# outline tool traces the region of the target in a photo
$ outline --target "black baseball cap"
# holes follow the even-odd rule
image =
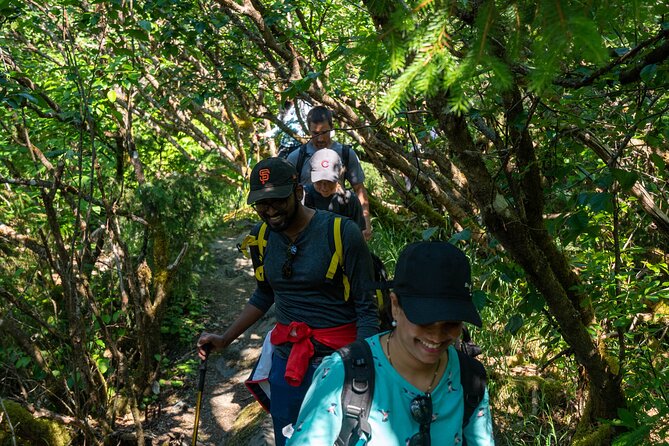
[[[413,243],[407,246],[401,253],[396,266],[392,287],[407,318],[414,324],[423,325],[441,321],[465,321],[481,327],[482,321],[472,300],[471,285],[471,273],[469,261],[463,252],[450,243],[433,241]]]
[[[264,159],[257,163],[253,169],[250,176],[250,191],[247,198],[247,204],[251,205],[258,201],[266,199],[286,198],[291,195],[298,180],[297,172],[295,167],[285,159],[276,157]]]

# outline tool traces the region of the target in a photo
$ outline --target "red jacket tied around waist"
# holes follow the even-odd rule
[[[311,338],[335,350],[347,345],[356,340],[356,326],[355,322],[340,326],[320,329],[313,329],[303,322],[292,322],[288,325],[277,323],[271,334],[271,343],[277,345],[289,342],[294,343],[287,361],[285,376],[286,381],[293,386],[299,386],[302,382],[310,361],[314,354],[314,348]]]

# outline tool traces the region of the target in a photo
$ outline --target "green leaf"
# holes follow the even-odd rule
[[[656,64],[649,64],[644,67],[640,72],[640,76],[643,81],[647,83],[652,81],[655,77],[657,73],[657,68],[658,68]]]
[[[464,230],[460,232],[455,234],[450,238],[449,242],[453,244],[458,241],[467,241],[471,239],[471,230],[467,229],[464,229]]]
[[[152,31],[152,23],[146,20],[142,20],[138,22],[138,25],[147,32],[147,33]]]
[[[656,153],[651,153],[650,158],[653,163],[658,170],[663,171],[664,171],[666,167],[666,163],[662,157]]]
[[[17,96],[21,97],[35,104],[38,104],[39,102],[35,97],[25,92],[22,92],[17,94]]]
[[[516,314],[511,317],[505,326],[504,330],[514,335],[517,333],[523,325],[524,321],[522,315]]]
[[[18,369],[24,368],[30,364],[31,360],[30,358],[26,356],[22,356],[16,361],[15,366]]]
[[[630,172],[625,170],[619,169],[612,169],[612,174],[614,178],[618,181],[622,189],[626,191],[632,188],[638,179],[638,175],[634,172]]]
[[[588,204],[594,212],[598,212],[603,211],[609,213],[613,212],[613,198],[612,194],[608,193],[594,193],[590,198]]]
[[[435,227],[431,227],[429,228],[428,228],[422,232],[422,239],[423,241],[427,241],[437,232],[439,228]]]
[[[522,313],[527,317],[542,310],[545,304],[545,300],[541,294],[534,292],[530,292],[524,297],[523,302],[519,305],[518,310]]]
[[[105,358],[101,358],[96,361],[96,363],[98,368],[102,374],[105,374],[109,368],[109,359]]]
[[[116,101],[117,97],[116,91],[112,89],[110,89],[107,93],[107,95],[106,95],[109,102],[113,103]]]
[[[567,226],[576,231],[581,232],[587,228],[589,222],[589,218],[586,212],[580,210],[566,219]]]
[[[603,44],[602,37],[595,22],[586,16],[581,16],[575,15],[569,18],[569,24],[573,32],[574,48],[581,51],[590,60],[596,63],[601,63],[605,61],[607,57],[607,50]]]
[[[479,311],[483,309],[488,300],[487,295],[484,291],[480,290],[477,290],[472,293],[472,299],[475,306]]]
[[[126,31],[129,36],[134,38],[140,41],[148,42],[149,40],[147,33],[142,29],[130,29]]]
[[[624,408],[618,408],[618,415],[624,426],[632,428],[637,427],[638,423],[634,413]]]

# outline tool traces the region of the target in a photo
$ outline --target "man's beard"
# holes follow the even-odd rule
[[[297,199],[294,199],[292,208],[281,212],[281,213],[277,215],[284,216],[282,221],[277,224],[275,224],[270,221],[270,217],[265,215],[262,219],[268,226],[270,230],[277,232],[282,232],[291,226],[295,219],[297,214]]]

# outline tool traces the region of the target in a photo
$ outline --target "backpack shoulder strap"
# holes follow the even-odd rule
[[[342,180],[346,177],[346,173],[347,173],[349,169],[348,170],[350,155],[350,151],[353,150],[352,145],[347,144],[343,144],[341,152],[342,170],[341,174]]]
[[[308,185],[304,187],[304,205],[310,208],[315,208],[315,201],[313,195],[313,189],[310,188],[311,185]]]
[[[303,168],[306,161],[309,157],[307,154],[307,146],[306,144],[302,144],[299,149],[299,152],[296,164],[296,169],[300,182],[301,183],[302,183],[302,179],[301,177]]]
[[[369,413],[374,393],[374,380],[375,376],[373,356],[369,344],[363,340],[358,340],[337,351],[342,356],[345,372],[345,377],[342,392],[342,410],[343,414],[342,425],[339,435],[335,442],[335,446],[354,446],[361,437],[365,434],[368,441],[371,437],[371,427],[368,421]]]
[[[334,238],[334,250],[328,270],[326,274],[326,279],[333,279],[336,273],[338,268],[340,268],[342,272],[342,279],[344,287],[344,295],[345,301],[348,301],[350,294],[350,282],[345,272],[343,240],[342,236],[344,223],[342,217],[338,216],[333,219],[333,226],[332,235]]]
[[[472,341],[471,336],[467,328],[468,327],[463,327],[462,338],[456,341],[456,349],[460,350],[470,357],[474,358],[482,353],[482,348]]]
[[[353,148],[352,145],[348,144],[344,144],[342,147],[342,164],[346,170],[348,168],[348,164],[350,156],[350,151],[354,149]]]
[[[238,248],[246,257],[251,259],[253,265],[255,277],[259,284],[264,282],[264,255],[269,233],[267,224],[263,222],[254,226],[238,247]]]
[[[463,427],[463,431],[477,407],[483,399],[485,392],[485,388],[487,379],[487,375],[483,364],[474,358],[459,350],[457,352],[460,365],[460,377],[463,390],[464,404]]]

